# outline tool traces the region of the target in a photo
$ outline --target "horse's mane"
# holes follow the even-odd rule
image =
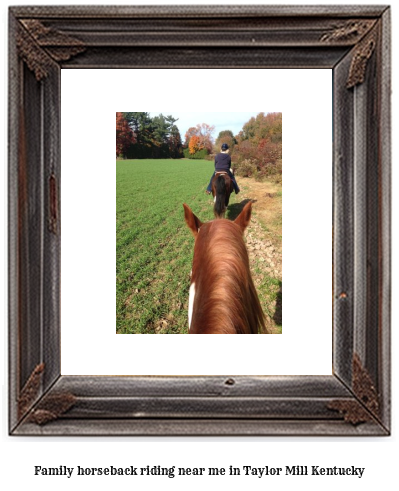
[[[195,245],[192,282],[195,283],[195,309],[191,324],[190,332],[213,333],[251,333],[266,332],[265,319],[250,272],[248,255],[240,227],[233,222],[223,219],[216,219],[201,226]]]

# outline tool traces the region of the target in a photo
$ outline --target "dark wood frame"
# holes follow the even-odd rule
[[[388,6],[356,6],[230,6],[84,7],[11,7],[9,11],[9,396],[9,430],[11,435],[388,435],[390,431],[390,10]],[[283,68],[329,68],[333,72],[334,135],[333,364],[331,376],[287,376],[121,377],[64,376],[60,375],[60,248],[61,241],[60,70],[92,68]]]

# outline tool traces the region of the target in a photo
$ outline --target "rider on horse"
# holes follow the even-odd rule
[[[231,158],[229,154],[229,148],[227,144],[223,143],[221,147],[221,153],[218,153],[215,157],[215,171],[212,176],[206,191],[208,195],[211,193],[212,185],[212,180],[217,172],[226,172],[232,180],[236,195],[240,192],[240,190],[233,174],[231,170]]]

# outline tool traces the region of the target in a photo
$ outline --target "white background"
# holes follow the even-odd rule
[[[230,75],[221,76],[221,70],[122,70],[63,70],[61,79],[62,95],[62,189],[61,290],[62,374],[120,375],[125,374],[158,375],[216,375],[220,374],[253,375],[330,375],[332,363],[331,304],[332,149],[332,70],[231,70]],[[183,336],[179,335],[147,336],[115,335],[115,213],[114,112],[131,108],[172,114],[185,109],[193,88],[193,80],[204,80],[211,86],[200,110],[212,112],[219,106],[220,94],[227,100],[234,101],[235,111],[253,110],[254,116],[262,111],[283,111],[283,336]],[[76,117],[77,107],[80,115],[90,115],[94,124],[89,124],[86,117]],[[176,202],[183,224],[184,218],[182,203]],[[169,80],[167,101],[165,95],[164,80]],[[132,86],[135,94],[140,94],[139,103],[131,96]],[[245,90],[249,79],[252,90]],[[203,121],[192,120],[192,126]]]
[[[244,437],[240,438],[94,438],[12,438],[8,437],[7,412],[7,364],[6,329],[1,339],[4,358],[2,365],[2,389],[1,468],[0,481],[4,489],[17,488],[42,489],[85,489],[90,486],[104,490],[116,485],[121,490],[156,486],[165,489],[201,489],[205,486],[213,488],[226,485],[233,489],[288,489],[294,486],[311,490],[332,490],[337,488],[355,490],[370,491],[383,487],[394,489],[397,484],[397,458],[399,451],[397,432],[397,365],[395,355],[398,349],[396,328],[398,308],[395,299],[398,293],[395,280],[393,286],[392,349],[393,355],[393,417],[392,436],[388,438],[265,438]],[[149,480],[133,480],[129,478],[87,478],[74,479],[33,476],[33,465],[52,467],[62,465],[71,467],[82,466],[123,466],[170,465],[198,467],[216,466],[221,467],[250,465],[261,467],[265,465],[283,467],[287,465],[357,466],[366,468],[363,478],[351,477],[333,477],[261,478],[254,477],[226,478],[183,478],[179,479],[157,478]],[[397,174],[393,165],[393,252],[397,241],[397,196]],[[6,73],[7,17],[6,4],[2,5],[3,69]],[[3,155],[6,162],[6,112],[7,90],[4,82],[3,91]],[[393,30],[394,54],[397,47],[396,27],[399,20],[394,6],[393,13]],[[4,280],[3,310],[4,325],[7,325],[6,306],[6,280]],[[394,93],[393,135],[396,127],[397,99]],[[4,213],[0,214],[4,222],[3,230],[6,230],[6,191],[3,199]],[[393,263],[394,281],[397,277],[396,257],[394,252]],[[393,81],[396,88],[397,67],[394,67]],[[4,255],[6,265],[6,239],[3,239]],[[218,4],[242,3],[219,0]],[[394,165],[397,146],[393,146],[393,160]],[[378,4],[386,3],[375,0],[367,3]],[[16,1],[12,4],[24,4],[29,3]],[[4,176],[4,191],[6,183],[6,170]],[[175,0],[174,3],[188,3]],[[307,1],[314,4],[325,3]],[[206,0],[206,5],[213,2]],[[85,3],[102,3],[86,1]]]

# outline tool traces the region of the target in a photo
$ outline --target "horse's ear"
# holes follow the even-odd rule
[[[201,228],[202,222],[196,216],[192,211],[188,205],[184,204],[183,203],[185,217],[185,221],[195,237],[197,236],[200,226]]]
[[[242,232],[244,232],[246,228],[249,224],[251,217],[252,201],[251,201],[246,204],[241,212],[234,222],[235,223],[241,228]]]

